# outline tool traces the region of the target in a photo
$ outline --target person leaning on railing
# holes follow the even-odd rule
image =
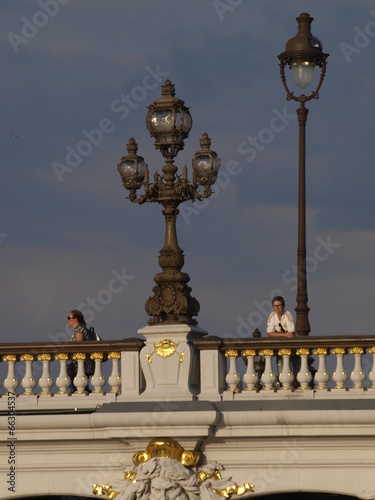
[[[273,311],[268,318],[267,327],[267,333],[270,338],[283,338],[287,339],[295,337],[295,328],[293,316],[290,312],[285,310],[285,299],[281,296],[275,296],[272,300]],[[293,387],[298,387],[297,376],[299,369],[300,361],[298,357],[294,355],[291,358],[292,369],[294,377]],[[283,365],[283,361],[282,357],[278,355],[277,358],[277,365],[278,375],[281,373]]]
[[[73,310],[68,314],[67,319],[69,327],[74,329],[70,339],[71,342],[76,342],[89,341],[90,339],[89,334],[84,317],[81,311],[77,310]],[[69,361],[67,365],[67,370],[68,374],[71,379],[70,389],[73,393],[76,389],[73,384],[73,380],[77,373],[78,367],[77,361]],[[85,374],[88,378],[94,374],[95,366],[95,362],[89,358],[84,361],[84,368]],[[90,392],[88,385],[85,391]]]

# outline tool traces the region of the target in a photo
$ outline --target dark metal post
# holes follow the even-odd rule
[[[307,304],[308,300],[307,289],[306,254],[306,170],[305,165],[306,151],[305,147],[306,125],[308,111],[304,104],[304,100],[301,100],[300,107],[297,111],[299,126],[299,175],[298,198],[298,237],[297,260],[298,277],[297,284],[297,298],[296,296],[297,305],[295,309],[296,313],[296,330],[300,336],[307,336],[310,331],[310,326],[308,316],[309,308]]]

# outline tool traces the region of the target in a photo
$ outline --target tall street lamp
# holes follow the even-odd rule
[[[305,175],[305,133],[308,110],[305,106],[306,101],[319,98],[319,91],[325,75],[328,54],[324,53],[322,44],[311,32],[311,23],[314,19],[307,13],[303,13],[297,18],[298,30],[296,36],[287,41],[285,52],[279,55],[281,77],[287,96],[287,100],[293,100],[300,103],[297,113],[299,125],[299,175],[298,198],[298,243],[297,256],[298,262],[297,267],[298,271],[297,290],[296,323],[296,331],[301,336],[307,336],[310,331],[310,326],[308,316],[309,309],[308,305],[306,265],[306,222]],[[316,65],[321,69],[319,82],[310,95],[301,94],[297,97],[289,89],[287,84],[284,69],[287,64],[292,71],[293,82],[300,88],[305,89],[313,83],[314,69]]]
[[[161,175],[155,171],[153,182],[149,183],[149,172],[143,158],[137,155],[138,146],[132,137],[127,146],[127,155],[122,157],[118,167],[124,187],[129,191],[129,200],[135,203],[156,202],[162,205],[166,223],[165,242],[159,256],[159,264],[163,271],[154,277],[156,284],[153,289],[154,295],[148,298],[145,305],[146,312],[151,317],[148,322],[150,325],[165,324],[181,324],[196,325],[197,321],[193,317],[198,314],[200,307],[198,301],[190,295],[191,289],[187,284],[190,279],[187,273],[181,272],[184,262],[184,255],[177,242],[176,223],[179,204],[189,200],[194,201],[209,197],[212,193],[211,186],[215,183],[221,163],[215,152],[210,150],[211,140],[205,132],[200,141],[201,150],[195,153],[192,161],[193,173],[192,183],[187,178],[187,166],[183,166],[182,177],[178,172],[173,160],[184,147],[184,141],[188,136],[192,126],[192,117],[184,102],[175,96],[174,85],[167,79],[162,88],[162,97],[157,99],[149,106],[145,124],[155,141],[155,148],[159,149],[165,160]],[[143,186],[143,194],[138,195],[137,190]]]

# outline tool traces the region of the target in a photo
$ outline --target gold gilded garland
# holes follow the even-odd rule
[[[179,362],[182,363],[184,359],[184,353],[177,352],[177,348],[179,344],[176,344],[172,341],[168,339],[163,339],[158,343],[154,345],[154,351],[151,353],[146,355],[146,359],[148,363],[152,363],[151,357],[155,354],[160,357],[166,358],[172,356],[176,352],[179,356]]]

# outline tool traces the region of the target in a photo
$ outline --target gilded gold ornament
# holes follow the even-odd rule
[[[238,357],[239,355],[239,354],[238,350],[226,350],[225,353],[225,357]]]
[[[42,354],[38,355],[38,360],[41,361],[51,361],[51,354]]]
[[[74,353],[73,356],[73,360],[77,361],[80,360],[85,360],[86,358],[86,353],[81,353],[77,352],[79,353]]]
[[[338,347],[334,348],[333,348],[331,352],[334,355],[346,355],[347,353],[347,349]]]
[[[328,353],[328,349],[326,348],[318,348],[314,350],[314,353],[317,355],[327,355]]]
[[[300,356],[305,355],[307,356],[310,355],[310,349],[306,348],[299,348],[298,350],[297,348],[296,354]]]
[[[98,359],[103,360],[104,358],[104,353],[100,352],[93,352],[92,354],[91,352],[90,358],[91,360],[95,360]]]
[[[281,356],[291,356],[292,352],[291,349],[283,348],[278,350],[278,354]]]
[[[148,445],[145,451],[137,453],[133,456],[133,463],[137,466],[148,461],[150,458],[170,458],[178,461],[183,465],[189,467],[196,466],[200,457],[200,453],[196,451],[185,451],[178,442],[172,439],[166,438],[162,439],[153,439]]]
[[[356,354],[360,354],[360,355],[364,354],[364,348],[360,347],[354,347],[350,349],[350,353],[354,355]]]
[[[245,357],[255,357],[256,355],[256,350],[252,349],[246,349],[242,351],[242,356]]]
[[[176,351],[179,344],[176,344],[172,341],[168,339],[162,339],[158,344],[154,344],[154,351],[146,355],[146,359],[148,363],[152,363],[151,357],[155,354],[159,356],[164,358],[172,356],[176,352],[179,356],[179,360],[181,364],[184,359],[184,353],[180,353]]]
[[[108,355],[108,359],[121,359],[121,352],[110,352]]]
[[[59,353],[55,355],[55,360],[61,361],[63,360],[67,361],[69,359],[69,355],[66,353]]]
[[[260,355],[263,356],[273,356],[274,354],[274,350],[272,349],[263,349],[262,351],[261,349]]]
[[[26,353],[26,354],[21,355],[21,361],[34,361],[34,355]]]
[[[93,484],[93,494],[95,494],[101,496],[106,495],[111,499],[115,498],[121,492],[114,492],[110,486],[106,484],[101,486],[96,484]]]
[[[247,492],[253,492],[254,490],[254,485],[249,483],[244,483],[244,484],[237,486],[239,485],[233,485],[221,490],[220,489],[212,488],[213,492],[214,492],[225,498],[231,498],[233,494],[240,496],[246,493]]]
[[[3,361],[6,362],[15,362],[17,361],[17,357],[18,356],[14,355],[8,354],[10,355],[6,355],[3,357]]]

